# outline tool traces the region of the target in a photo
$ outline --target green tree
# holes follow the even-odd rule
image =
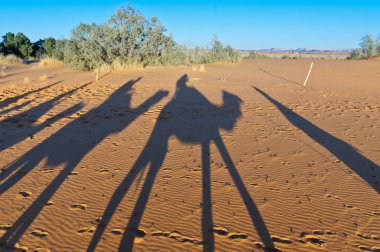
[[[4,44],[6,54],[13,54],[24,59],[28,59],[31,55],[33,51],[33,47],[28,37],[27,37],[22,33],[17,33],[15,36],[13,33],[9,32],[3,36],[3,46]]]
[[[26,59],[30,58],[33,51],[33,48],[31,43],[28,37],[27,37],[22,33],[17,33],[17,35],[15,37],[16,46],[18,49],[20,53],[21,58]]]
[[[9,32],[2,36],[3,40],[4,54],[13,54],[17,56],[19,55],[19,52],[16,46],[15,40],[15,36],[14,33]]]
[[[4,42],[0,42],[0,55],[2,55],[6,54],[5,47],[3,43]]]
[[[363,36],[360,43],[361,49],[363,54],[366,59],[368,59],[373,56],[375,55],[375,51],[377,46],[375,41],[372,36],[367,34],[368,35]]]
[[[67,42],[67,40],[56,40],[55,47],[52,57],[57,59],[61,61],[64,61],[64,57],[65,49]]]
[[[49,57],[52,57],[54,53],[56,45],[56,40],[50,36],[42,41],[42,44],[43,54]]]

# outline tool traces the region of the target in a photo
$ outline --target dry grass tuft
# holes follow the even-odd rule
[[[25,83],[29,83],[30,81],[29,77],[27,76],[25,76],[23,82]]]
[[[5,71],[3,70],[0,71],[0,76],[3,77],[5,77],[7,75]]]
[[[140,70],[144,69],[144,66],[142,64],[136,63],[128,63],[130,64],[123,63],[119,61],[115,61],[110,65],[102,65],[99,69],[100,72],[123,72],[136,70]]]
[[[49,79],[50,78],[46,75],[42,75],[42,77],[41,75],[39,79],[42,81]]]
[[[63,66],[64,64],[63,62],[58,60],[59,59],[51,58],[45,58],[40,60],[39,65],[41,67],[56,67]]]
[[[205,72],[205,65],[203,64],[199,64],[201,65],[192,65],[191,67],[193,71]]]
[[[12,54],[8,55],[5,56],[1,55],[0,56],[0,64],[5,64],[9,65],[14,64],[19,64],[23,63],[23,60],[19,58],[14,55],[10,55]]]

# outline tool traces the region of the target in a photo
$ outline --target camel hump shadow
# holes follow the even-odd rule
[[[210,141],[220,128],[230,132],[241,115],[240,107],[242,100],[237,96],[226,91],[223,91],[223,105],[216,105],[212,103],[200,92],[195,88],[188,85],[189,79],[187,73],[177,81],[175,94],[173,98],[163,109],[158,118],[157,128],[164,127],[167,133],[176,137],[183,143],[201,143],[205,141]]]

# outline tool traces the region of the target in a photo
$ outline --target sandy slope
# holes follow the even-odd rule
[[[95,83],[93,73],[74,72],[63,68],[39,68],[34,65],[7,67],[5,77],[0,78],[0,203],[0,221],[1,251],[14,247],[31,251],[129,251],[133,247],[133,251],[263,251],[265,246],[284,251],[380,251],[380,128],[380,61],[316,61],[308,86],[301,87],[310,64],[310,60],[258,60],[237,65],[222,65],[206,66],[206,72],[195,72],[187,68],[160,68],[122,74],[110,74]]]

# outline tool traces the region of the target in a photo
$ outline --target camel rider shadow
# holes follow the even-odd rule
[[[241,115],[240,106],[241,102],[240,98],[223,90],[223,106],[217,106],[208,101],[196,88],[187,86],[188,76],[184,75],[177,81],[175,95],[169,103],[162,109],[152,133],[140,155],[131,169],[115,191],[105,211],[89,246],[87,251],[94,251],[112,217],[123,198],[131,187],[133,183],[141,177],[145,168],[149,163],[149,168],[141,191],[131,215],[119,247],[119,251],[132,251],[135,237],[140,235],[138,228],[151,192],[155,178],[161,166],[168,151],[168,141],[171,136],[177,137],[183,144],[200,144],[202,148],[202,229],[203,247],[205,251],[214,251],[214,235],[212,213],[210,162],[210,146],[211,140],[215,143],[243,199],[255,227],[263,242],[267,248],[273,248],[273,244],[260,214],[235,166],[221,137],[219,129],[231,131]]]
[[[120,87],[107,98],[103,103],[70,122],[10,164],[0,169],[0,196],[6,192],[37,167],[42,160],[46,159],[45,167],[55,167],[63,164],[64,166],[23,213],[13,224],[0,238],[0,245],[4,244],[8,247],[13,248],[18,241],[37,217],[62,184],[86,155],[105,139],[111,135],[121,132],[134,122],[138,118],[156,104],[164,97],[168,95],[167,91],[158,91],[137,107],[131,108],[131,102],[133,93],[133,87],[141,78],[129,81]]]

